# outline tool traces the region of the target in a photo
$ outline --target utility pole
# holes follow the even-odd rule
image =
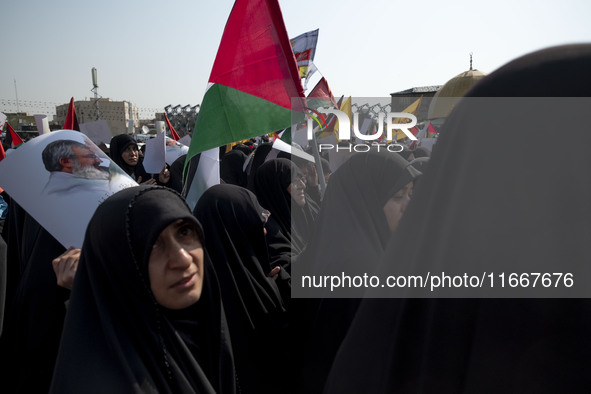
[[[98,85],[97,70],[94,66],[91,71],[92,73],[92,79],[93,87],[90,91],[94,92],[94,104],[96,116],[96,120],[100,120],[99,104]]]
[[[17,112],[18,113],[20,112],[19,101],[18,97],[17,86],[16,79],[14,79],[15,94],[16,98]]]

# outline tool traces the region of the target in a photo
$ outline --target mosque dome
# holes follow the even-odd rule
[[[454,106],[476,83],[487,75],[487,74],[472,68],[472,58],[470,58],[470,69],[455,76],[443,85],[434,96],[431,102],[428,113],[428,119],[433,120],[447,118]]]

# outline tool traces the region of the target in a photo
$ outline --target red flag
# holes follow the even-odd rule
[[[326,79],[323,76],[307,97],[307,104],[309,108],[314,109],[321,107],[330,107],[339,109],[344,96],[341,97],[338,103],[336,102]],[[321,116],[326,120],[327,126],[324,132],[317,136],[319,139],[327,136],[334,132],[337,120],[337,118],[333,113],[327,116],[325,115]]]
[[[427,134],[428,134],[427,137],[430,138],[431,138],[437,135],[438,132],[437,131],[433,126],[431,123],[430,123],[428,127]]]
[[[2,144],[0,144],[0,161],[2,161],[6,156],[6,154],[4,148]],[[4,189],[0,187],[0,192],[1,194],[4,190]]]
[[[335,102],[334,97],[326,80],[323,76],[322,78],[307,96],[307,106],[315,109],[321,106],[325,106],[324,107],[332,105],[334,107],[339,108]]]
[[[170,131],[171,135],[172,138],[176,141],[180,140],[180,138],[179,136],[172,126],[166,114],[167,113],[164,113],[165,119],[167,126]]]
[[[24,142],[20,136],[15,132],[8,122],[6,122],[6,125],[11,137],[11,142],[12,140],[11,147],[15,148],[24,143]]]
[[[69,104],[65,122],[63,128],[63,129],[80,131],[80,126],[79,126],[75,110],[74,102],[74,98],[72,97]]]

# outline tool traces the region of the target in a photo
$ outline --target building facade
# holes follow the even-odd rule
[[[91,122],[101,119],[106,121],[113,135],[127,133],[129,120],[133,120],[135,126],[139,125],[139,115],[138,108],[128,101],[113,101],[108,98],[102,98],[98,100],[98,109],[99,115],[98,119],[94,100],[75,101],[74,104],[79,124]],[[67,113],[69,104],[64,104],[56,107],[56,115],[53,120],[59,124],[64,124]]]

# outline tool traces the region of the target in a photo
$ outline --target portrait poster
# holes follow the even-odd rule
[[[165,159],[167,164],[170,165],[179,157],[188,153],[189,147],[179,142],[181,141],[176,141],[171,138],[167,137],[166,136]]]
[[[86,136],[80,132],[69,130],[59,130],[48,134],[44,134],[25,143],[0,162],[0,186],[4,188],[10,196],[65,247],[73,246],[78,248],[82,246],[87,225],[97,207],[109,196],[120,190],[137,185],[135,181],[126,174],[113,162]]]

